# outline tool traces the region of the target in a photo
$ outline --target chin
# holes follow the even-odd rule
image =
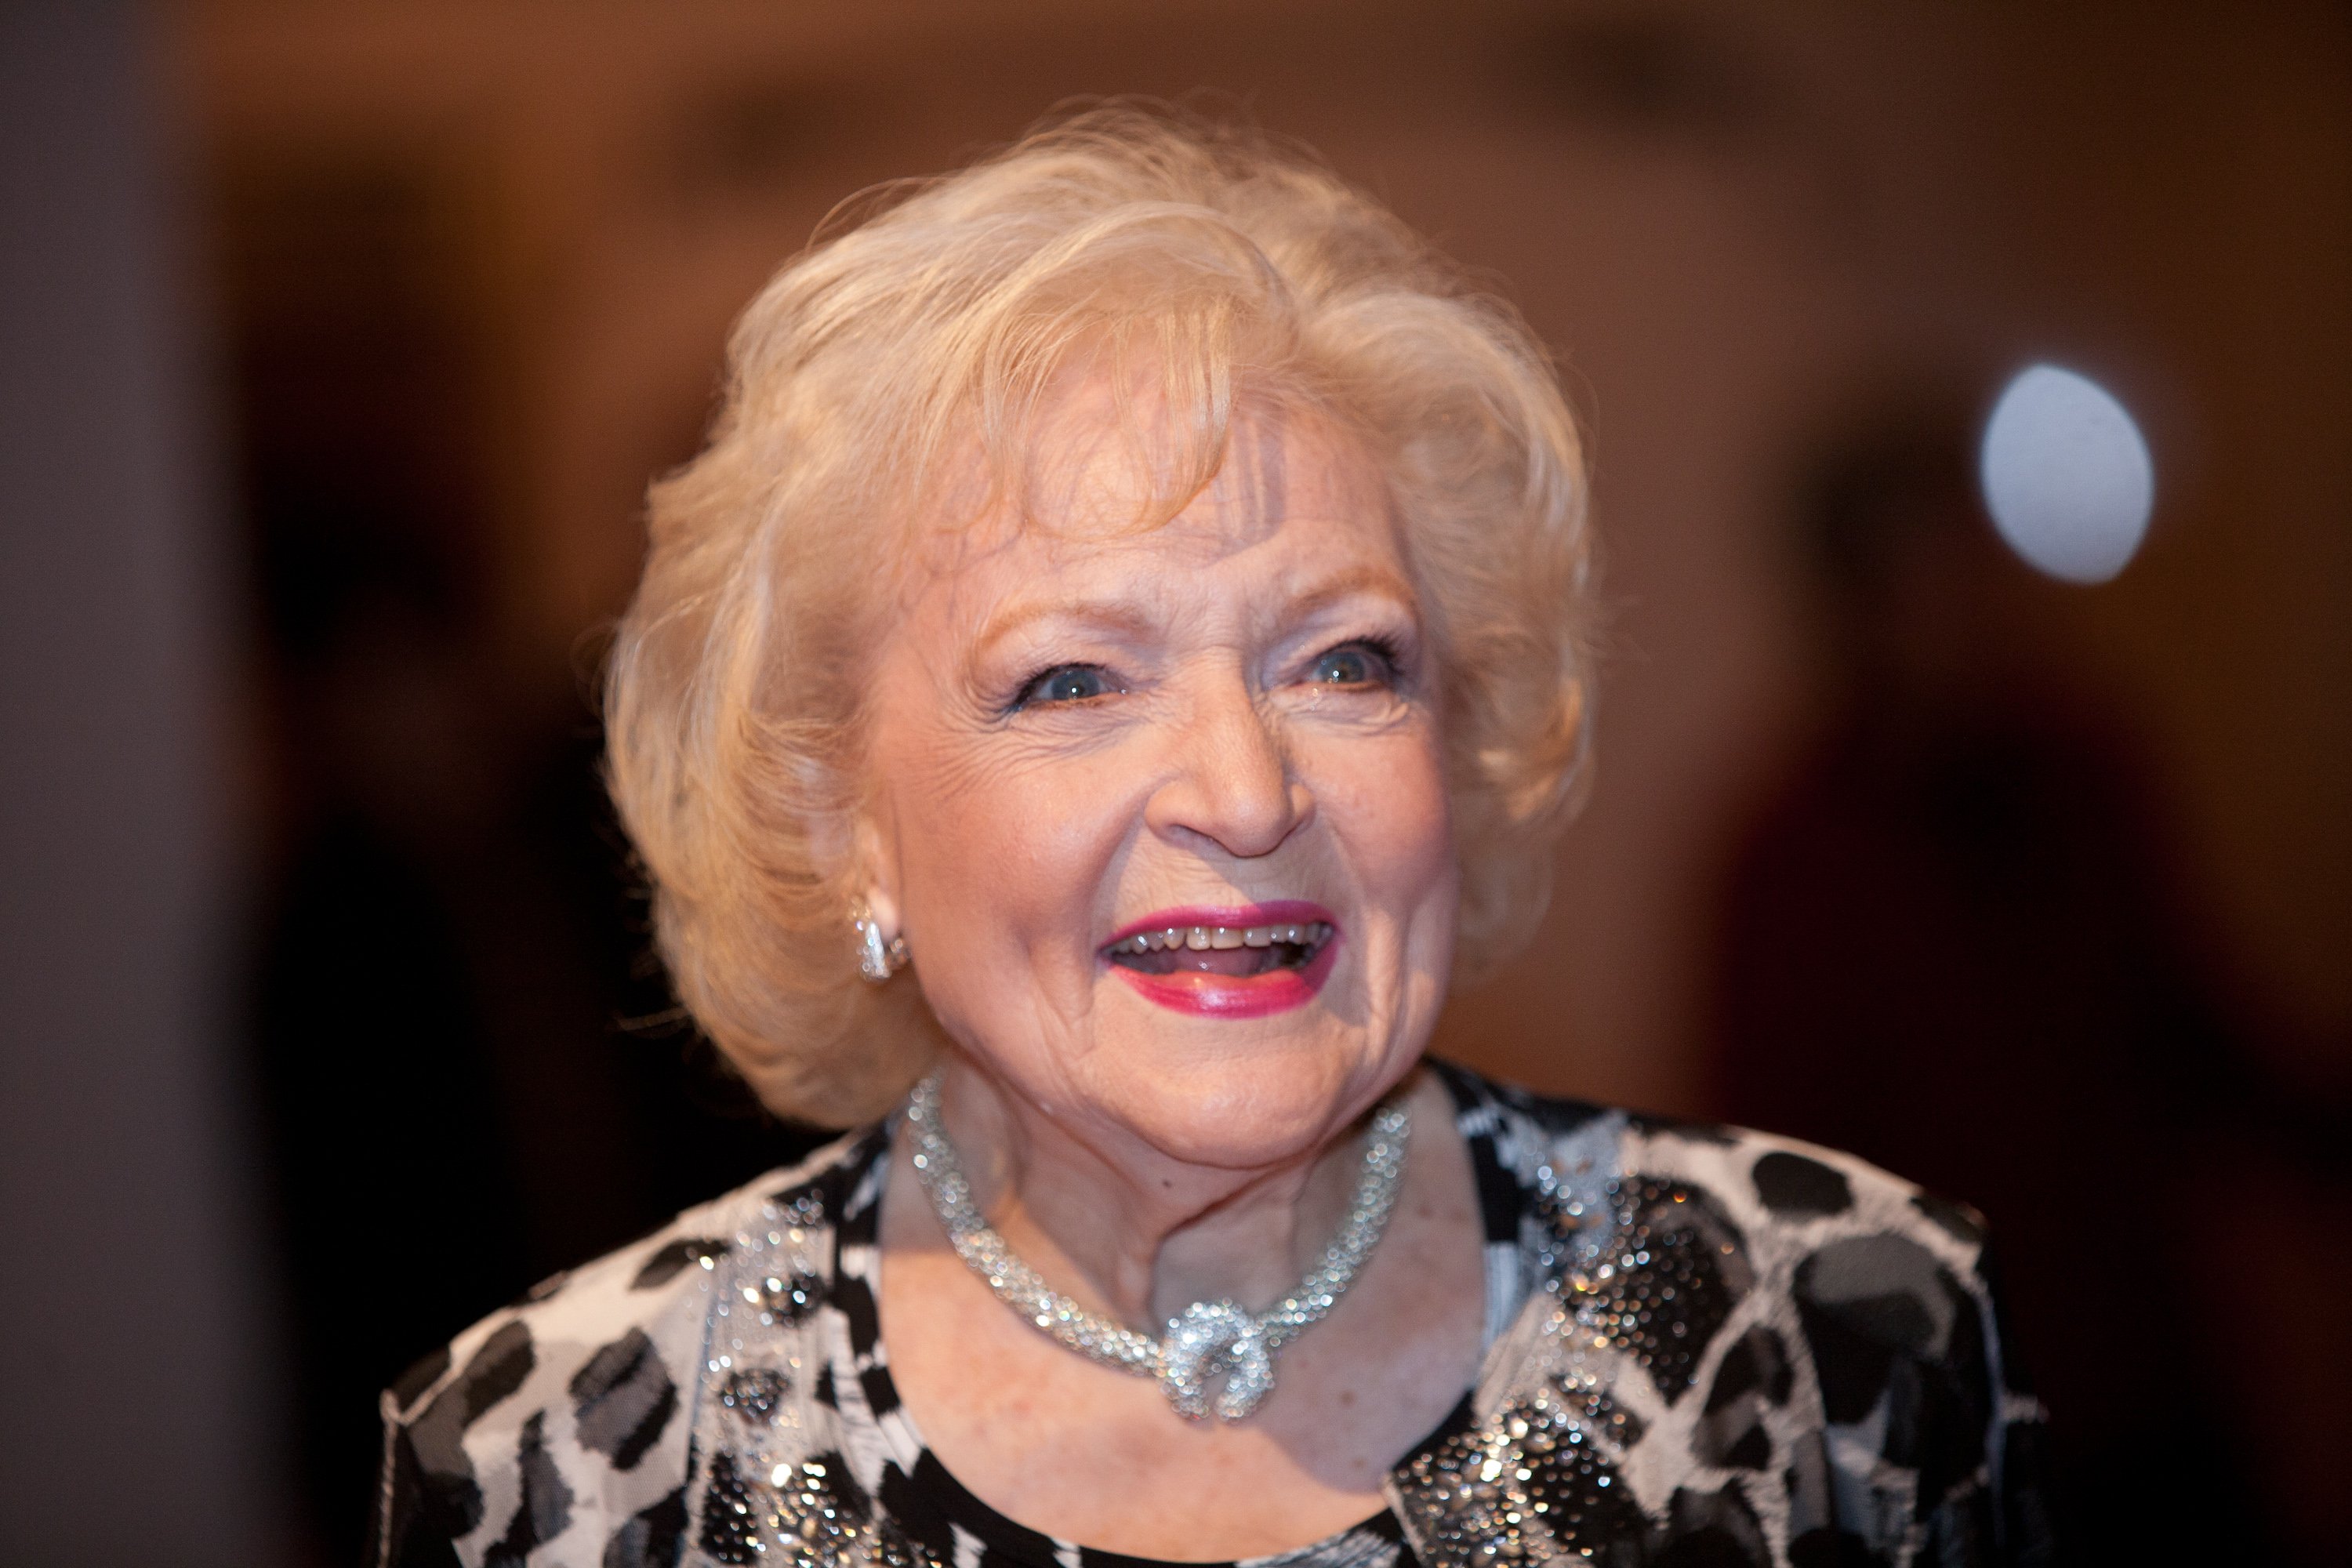
[[[1207,1025],[1209,1038],[1171,1042],[1164,1024],[1153,1032],[1161,1038],[1110,1046],[1102,1055],[1123,1065],[1116,1072],[1088,1075],[1084,1096],[1097,1110],[1171,1159],[1231,1171],[1272,1167],[1309,1153],[1365,1110],[1409,1070],[1420,1051],[1356,1037],[1325,1019],[1322,1027],[1276,1026],[1224,1021]]]

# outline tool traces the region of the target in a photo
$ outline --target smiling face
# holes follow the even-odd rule
[[[1164,527],[1134,530],[1131,470],[1108,421],[1076,409],[1046,427],[1058,460],[1025,528],[1003,512],[930,547],[912,567],[872,677],[870,855],[877,911],[904,932],[925,997],[953,1039],[1021,1103],[1110,1154],[1141,1146],[1191,1163],[1240,1170],[1274,1165],[1320,1147],[1409,1070],[1426,1040],[1445,992],[1457,894],[1433,653],[1377,468],[1330,426],[1297,415],[1241,418],[1219,478]]]

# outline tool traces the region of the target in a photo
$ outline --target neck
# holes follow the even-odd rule
[[[1171,1158],[1129,1135],[1067,1125],[959,1054],[946,1067],[941,1095],[942,1124],[959,1154],[980,1211],[1022,1258],[1066,1294],[1136,1329],[1155,1334],[1192,1302],[1231,1300],[1252,1311],[1266,1308],[1297,1285],[1327,1247],[1351,1200],[1361,1160],[1361,1125],[1350,1125],[1319,1145],[1265,1167],[1240,1170],[1197,1165]]]

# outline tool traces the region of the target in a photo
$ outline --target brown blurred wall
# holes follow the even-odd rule
[[[1805,699],[1767,513],[1788,440],[1855,378],[1906,359],[1983,377],[2045,354],[2104,375],[2147,424],[2160,467],[2158,531],[2142,558],[2111,588],[2051,593],[2049,618],[2148,734],[2227,963],[2315,1079],[2341,1079],[2352,1013],[2351,702],[2352,331],[2352,112],[2342,11],[2332,6],[1802,7],[1769,14],[1732,5],[1059,5],[320,6],[215,0],[180,12],[189,99],[228,197],[362,167],[395,167],[424,185],[464,347],[471,451],[494,503],[483,522],[507,679],[566,701],[578,637],[624,602],[640,545],[635,513],[646,476],[691,450],[729,318],[836,199],[875,180],[949,166],[1072,92],[1228,90],[1274,129],[1301,135],[1503,287],[1563,355],[1592,434],[1612,617],[1596,794],[1562,858],[1559,899],[1529,956],[1465,1013],[1456,1049],[1534,1083],[1671,1109],[1694,1103],[1690,984],[1698,901],[1727,806],[1797,724]]]

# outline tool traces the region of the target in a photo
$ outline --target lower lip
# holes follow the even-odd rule
[[[1110,971],[1147,1000],[1171,1010],[1197,1016],[1235,1019],[1266,1016],[1305,1005],[1318,995],[1332,969],[1339,939],[1336,931],[1303,966],[1244,977],[1196,973],[1149,974],[1113,963]]]

